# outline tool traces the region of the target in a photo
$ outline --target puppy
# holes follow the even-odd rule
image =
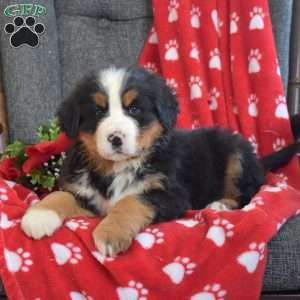
[[[105,217],[94,230],[93,237],[97,248],[103,255],[114,256],[128,248],[136,234],[150,223],[172,220],[183,216],[188,209],[201,209],[207,207],[218,210],[230,210],[240,208],[247,204],[264,182],[265,171],[277,168],[288,161],[298,149],[298,144],[292,145],[282,151],[260,160],[256,157],[250,144],[239,135],[222,128],[205,128],[192,131],[174,130],[178,109],[178,102],[163,79],[138,67],[131,68],[109,68],[85,78],[60,108],[58,115],[62,130],[76,142],[68,154],[62,169],[60,184],[61,191],[52,193],[39,203],[28,209],[22,220],[21,227],[28,236],[37,239],[50,235],[63,224],[64,219],[78,215],[99,215]]]

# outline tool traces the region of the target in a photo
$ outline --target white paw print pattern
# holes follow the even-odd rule
[[[176,220],[175,222],[184,226],[188,228],[191,228],[199,224],[200,222],[198,220],[194,219],[184,219],[180,220]]]
[[[250,203],[242,208],[243,211],[249,211],[254,209],[259,206],[263,206],[264,204],[263,198],[259,196],[258,196],[254,198],[253,198]]]
[[[156,31],[154,27],[152,27],[148,41],[150,44],[158,44],[158,36]]]
[[[147,300],[147,296],[149,293],[148,289],[145,288],[142,283],[132,280],[128,282],[128,286],[126,287],[119,287],[116,289],[119,300]]]
[[[191,26],[194,28],[199,28],[201,24],[200,21],[201,12],[198,6],[192,5],[192,8],[190,13],[191,15]]]
[[[225,244],[226,240],[226,238],[230,238],[234,235],[233,228],[234,230],[234,225],[229,222],[228,220],[224,219],[217,219],[213,221],[213,224],[209,229],[207,233],[206,238],[211,240],[217,247],[221,247]]]
[[[256,135],[251,135],[248,139],[248,140],[251,144],[253,148],[253,152],[256,154],[258,154],[258,145],[257,140],[255,136]]]
[[[222,289],[221,285],[217,283],[213,283],[215,284],[209,285],[209,284],[205,286],[201,292],[196,294],[191,297],[191,300],[225,300],[225,296],[227,295],[227,291],[224,289]]]
[[[200,52],[196,43],[194,42],[191,43],[191,48],[189,56],[190,56],[190,58],[197,60],[199,60],[199,56]]]
[[[223,23],[220,19],[218,13],[219,12],[215,9],[213,10],[212,10],[211,14],[211,18],[213,23],[216,30],[219,35],[221,34],[221,31],[220,30],[223,25]]]
[[[190,98],[191,100],[198,99],[202,97],[202,90],[203,82],[201,81],[199,76],[191,76],[189,81],[190,91]]]
[[[239,17],[236,12],[233,12],[230,17],[230,33],[233,34],[238,32],[238,24],[237,26],[239,19]]]
[[[165,59],[171,61],[175,61],[179,59],[178,48],[178,44],[176,40],[170,40],[165,46],[166,50],[165,55]]]
[[[285,97],[282,95],[278,95],[278,96],[275,101],[276,103],[275,117],[276,116],[278,118],[288,119],[289,118],[289,114],[288,111]]]
[[[5,188],[0,188],[0,200],[2,201],[6,201],[8,200],[7,189]]]
[[[185,277],[185,275],[189,275],[193,273],[196,266],[196,264],[192,262],[190,258],[186,257],[181,257],[179,256],[174,259],[174,261],[167,265],[162,269],[165,274],[167,275],[174,284],[180,284],[183,280]]]
[[[55,260],[58,265],[63,265],[69,262],[72,264],[77,264],[83,258],[81,254],[81,249],[77,246],[76,246],[72,243],[63,244],[57,243],[52,243],[51,245],[51,249],[54,255]]]
[[[7,229],[15,226],[17,222],[9,220],[7,214],[6,214],[3,212],[1,212],[0,217],[0,228],[3,229]]]
[[[166,83],[169,87],[174,95],[176,95],[177,92],[178,84],[174,78],[168,78],[167,80],[166,78]]]
[[[248,273],[254,273],[257,268],[259,261],[262,261],[264,258],[264,253],[266,244],[265,243],[261,243],[259,244],[255,242],[252,242],[249,246],[248,250],[247,250],[238,256],[237,259],[238,263],[245,267]]]
[[[156,228],[152,228],[154,229],[148,228],[143,232],[139,233],[135,238],[136,241],[145,249],[150,249],[156,244],[160,244],[164,242],[164,233],[158,230],[160,229]]]
[[[153,73],[157,73],[158,71],[156,64],[152,62],[148,62],[148,63],[144,65],[144,66],[148,71]]]
[[[218,48],[216,48],[209,52],[210,57],[209,62],[209,68],[214,69],[216,69],[221,70],[222,66],[221,65],[220,53]]]
[[[104,264],[106,262],[110,262],[114,260],[114,258],[105,256],[98,251],[93,251],[92,254],[97,260],[98,261],[102,264]]]
[[[258,102],[258,98],[257,98],[256,94],[251,94],[248,99],[249,106],[248,107],[248,112],[251,117],[257,117],[258,115],[258,110],[257,106]]]
[[[273,150],[276,151],[278,151],[282,149],[286,146],[286,142],[284,138],[276,138],[276,139],[272,146],[273,146]]]
[[[170,23],[174,22],[178,20],[178,15],[177,10],[179,7],[179,2],[178,4],[177,0],[171,0],[169,1],[168,10],[169,11],[168,18],[168,22]]]
[[[196,129],[201,128],[201,124],[200,124],[199,120],[195,119],[197,120],[193,120],[192,125],[192,129]]]
[[[7,268],[10,272],[15,273],[20,271],[24,272],[28,272],[30,268],[31,265],[33,265],[33,261],[30,259],[31,255],[28,251],[24,251],[24,249],[23,248],[19,248],[15,251],[11,251],[5,248],[4,251],[4,257],[6,262]]]
[[[220,94],[220,92],[216,89],[218,88],[214,87],[210,89],[209,94],[209,98],[208,102],[210,110],[216,110],[218,107],[218,103],[217,99],[219,98]]]
[[[252,11],[250,13],[250,17],[249,28],[250,30],[254,30],[256,29],[260,30],[264,28],[264,16],[265,16],[263,12],[262,8],[258,7],[254,7]]]
[[[251,49],[248,58],[249,63],[248,66],[248,73],[251,74],[260,72],[261,68],[259,60],[260,61],[262,57],[262,56],[259,50],[260,49]]]
[[[70,296],[71,300],[93,300],[93,297],[90,296],[86,293],[88,292],[83,291],[79,292],[75,291],[71,291],[70,294]]]
[[[69,228],[70,230],[75,231],[78,229],[80,229],[84,230],[88,229],[89,222],[88,222],[83,219],[72,219],[68,221],[65,224],[65,226]]]

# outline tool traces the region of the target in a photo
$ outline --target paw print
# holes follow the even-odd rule
[[[154,229],[148,228],[143,232],[139,233],[135,238],[136,241],[145,249],[150,249],[156,244],[160,244],[164,242],[164,233],[159,231],[159,229],[157,228],[152,228]]]
[[[199,221],[196,219],[183,219],[181,220],[176,220],[175,222],[184,226],[188,228],[191,228],[199,224]]]
[[[74,291],[72,291],[71,290],[70,295],[71,300],[93,300],[93,297],[89,296],[85,291],[78,292]]]
[[[158,36],[156,31],[154,27],[152,27],[151,30],[150,35],[148,41],[150,44],[158,44]]]
[[[278,118],[288,119],[289,118],[289,114],[288,111],[285,97],[282,95],[278,95],[278,96],[275,101],[276,103],[275,117],[276,116]]]
[[[254,198],[253,198],[250,203],[242,208],[243,211],[249,211],[254,209],[258,206],[263,206],[264,204],[263,198],[259,196],[258,196]]]
[[[158,70],[155,64],[156,63],[148,62],[145,66],[144,64],[144,68],[145,68],[150,72],[154,73],[158,73]]]
[[[221,247],[225,244],[226,240],[226,238],[231,238],[234,234],[233,230],[234,226],[234,225],[229,222],[228,220],[224,219],[217,219],[213,221],[213,224],[209,229],[207,233],[206,238],[212,240],[217,247]]]
[[[191,297],[191,300],[214,300],[224,300],[225,295],[226,297],[227,291],[223,289],[222,289],[221,285],[217,283],[213,283],[215,284],[209,285],[209,284],[205,286],[201,292],[196,294]]]
[[[52,243],[51,245],[51,249],[54,255],[56,263],[59,265],[63,265],[69,262],[72,264],[77,264],[83,258],[81,254],[81,249],[73,244],[74,243],[68,243],[65,245],[58,243]]]
[[[219,49],[216,48],[211,51],[210,50],[209,56],[210,54],[209,64],[209,68],[214,69],[222,70],[221,69],[221,62]]]
[[[200,52],[198,47],[196,43],[194,42],[192,42],[191,45],[192,49],[191,47],[190,54],[189,53],[190,57],[196,60],[199,60],[199,56]]]
[[[260,30],[264,28],[264,16],[265,16],[263,12],[262,8],[258,7],[254,7],[252,11],[250,13],[250,18],[249,28],[250,30],[254,30],[256,29]]]
[[[199,28],[200,26],[200,20],[201,12],[198,6],[192,5],[192,8],[190,13],[191,15],[191,26],[194,28]]]
[[[165,46],[166,50],[165,55],[165,59],[167,60],[174,61],[178,60],[179,57],[178,52],[178,44],[176,40],[170,40]]]
[[[230,17],[230,33],[232,34],[237,33],[238,29],[237,22],[238,24],[239,18],[239,17],[236,12],[233,12]]]
[[[248,139],[248,140],[251,144],[253,148],[253,152],[256,154],[258,154],[258,145],[256,137],[253,135],[251,135]]]
[[[195,119],[197,120],[193,120],[192,125],[192,129],[196,129],[201,128],[201,124],[200,124],[199,120]]]
[[[274,151],[278,151],[284,148],[286,145],[285,139],[281,138],[276,138],[275,142],[273,144],[273,149]]]
[[[31,257],[31,254],[23,249],[24,248],[19,248],[15,251],[11,251],[7,249],[4,249],[4,255],[7,267],[7,268],[10,272],[15,273],[19,271],[28,272],[30,267],[33,263],[33,262],[30,257]]]
[[[257,107],[258,99],[256,95],[257,94],[251,94],[248,99],[249,106],[248,107],[248,112],[251,117],[257,117],[258,115],[258,111]]]
[[[178,85],[175,79],[173,78],[168,78],[170,79],[166,79],[166,83],[172,91],[173,94],[176,95],[176,91],[178,87]]]
[[[218,106],[218,103],[217,98],[219,98],[220,94],[216,87],[213,87],[209,92],[209,101],[208,99],[209,108],[212,110],[216,110]]]
[[[175,258],[173,262],[167,265],[162,269],[163,271],[170,279],[174,284],[180,284],[183,280],[185,276],[185,275],[189,275],[193,273],[196,266],[196,264],[192,262],[191,262],[190,258],[186,257],[181,257],[179,256]]]
[[[254,273],[258,265],[259,261],[263,260],[264,258],[264,253],[266,244],[264,243],[257,244],[256,242],[252,242],[249,246],[248,250],[247,250],[240,255],[239,255],[237,259],[238,263],[245,267],[248,273]]]
[[[260,49],[251,49],[248,58],[249,63],[248,66],[248,72],[249,74],[253,73],[257,73],[260,72],[261,68],[259,61],[260,59],[261,61],[262,56],[259,50]]]
[[[168,22],[171,23],[177,21],[178,17],[177,10],[179,6],[179,2],[178,4],[177,0],[170,0],[168,7],[169,14],[168,17]]]
[[[98,251],[93,251],[92,254],[97,260],[98,261],[102,264],[104,264],[106,262],[110,262],[114,260],[114,258],[106,256],[105,256]]]
[[[126,287],[118,287],[116,291],[117,291],[118,296],[119,300],[126,300],[130,299],[139,300],[147,300],[147,296],[149,293],[148,289],[145,288],[142,283],[132,280],[128,282],[128,286]]]
[[[223,22],[221,21],[219,17],[218,12],[215,8],[214,10],[212,10],[211,14],[211,18],[215,28],[218,34],[220,35],[221,31],[220,33],[220,29],[223,25]]]
[[[202,96],[202,88],[203,82],[201,81],[199,76],[191,76],[189,81],[190,91],[190,98],[191,100],[201,98]]]
[[[82,219],[72,219],[68,221],[65,223],[65,227],[66,225],[70,230],[75,231],[79,228],[80,229],[84,229],[82,230],[88,229],[89,222],[86,221]]]
[[[12,23],[7,23],[4,29],[7,34],[11,34],[10,39],[10,43],[15,49],[23,45],[27,45],[31,47],[37,47],[39,43],[39,36],[44,32],[45,28],[42,23],[36,23],[35,18],[29,15],[24,22],[24,17],[17,16]]]
[[[7,214],[6,214],[3,212],[1,212],[0,215],[0,229],[7,229],[15,226],[18,221],[16,220],[9,220]]]
[[[0,201],[6,201],[8,200],[7,189],[3,188],[0,188]]]

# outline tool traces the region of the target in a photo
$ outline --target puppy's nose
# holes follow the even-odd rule
[[[110,134],[107,139],[108,139],[108,141],[112,144],[113,148],[119,148],[121,147],[123,143],[122,138],[118,135],[114,134]]]

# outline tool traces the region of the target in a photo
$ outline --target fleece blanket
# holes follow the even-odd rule
[[[187,212],[184,218],[165,223],[150,225],[137,235],[129,250],[113,259],[102,256],[95,248],[90,234],[101,219],[81,217],[67,220],[53,236],[36,241],[27,238],[20,229],[20,220],[28,206],[39,200],[33,192],[11,181],[0,180],[0,274],[10,299],[65,299],[80,300],[104,299],[135,300],[169,299],[216,300],[259,300],[267,256],[267,243],[278,231],[288,218],[300,213],[300,173],[296,158],[276,174],[268,174],[266,183],[248,205],[241,210],[218,212],[208,209]],[[253,143],[255,152],[260,155],[276,151],[293,140],[274,47],[267,1],[261,0],[250,1],[153,0],[154,24],[140,59],[141,64],[164,76],[179,98],[181,110],[177,126],[191,128],[216,124],[240,132]]]

